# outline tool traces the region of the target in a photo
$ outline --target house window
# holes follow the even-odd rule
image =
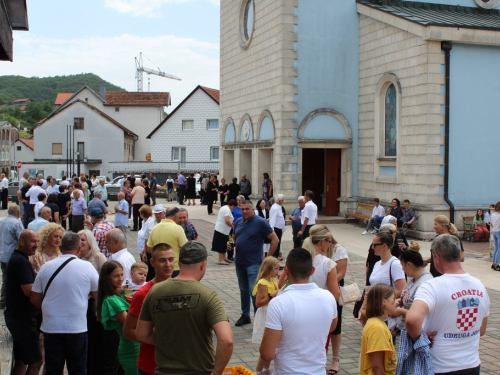
[[[207,120],[207,130],[218,130],[219,128],[219,120]]]
[[[52,155],[62,155],[62,143],[52,143]]]
[[[120,107],[114,107],[114,111],[115,113],[119,113],[120,111]]]
[[[80,159],[84,159],[85,157],[85,151],[84,142],[78,142],[77,145],[77,150],[79,153],[79,157]]]
[[[384,120],[385,124],[384,139],[385,151],[384,155],[387,157],[397,157],[397,96],[396,89],[394,84],[390,84],[385,94]]]
[[[74,118],[74,130],[84,130],[84,118]]]
[[[22,147],[21,146],[17,146],[17,151],[21,151]]]
[[[182,130],[194,130],[194,120],[183,120],[182,123]]]
[[[172,161],[178,161],[185,162],[186,160],[186,151],[185,147],[173,147],[172,150]]]
[[[211,147],[210,150],[210,160],[213,161],[219,161],[219,147],[215,146],[217,147]]]

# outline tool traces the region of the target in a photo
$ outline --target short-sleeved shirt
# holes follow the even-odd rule
[[[275,360],[275,373],[280,374],[309,375],[324,375],[326,362],[325,342],[333,319],[337,317],[337,309],[334,297],[330,292],[319,288],[314,283],[292,284],[285,289],[275,298],[269,302],[265,327],[274,330],[282,332],[277,346]]]
[[[103,192],[102,193],[101,201],[102,200],[104,202],[108,200],[108,194],[107,187],[100,185],[98,185],[95,189],[94,187],[94,192],[99,191]]]
[[[144,204],[145,202],[145,198],[146,192],[143,186],[137,185],[133,188],[133,189],[131,193],[133,195],[132,200],[132,204]]]
[[[137,367],[141,370],[149,374],[154,374],[156,366],[155,357],[155,346],[150,344],[140,343],[140,349],[139,354],[137,362]],[[149,281],[141,288],[135,293],[132,299],[128,313],[133,315],[139,317],[144,300],[154,284],[153,281]]]
[[[187,180],[184,175],[180,174],[179,174],[177,178],[178,185],[185,185],[187,184]]]
[[[75,216],[80,216],[85,215],[85,211],[87,208],[87,203],[85,199],[81,197],[73,200],[71,204],[72,215]]]
[[[292,229],[293,233],[298,233],[301,229],[302,226],[300,216],[301,218],[301,213],[302,211],[300,207],[298,206],[292,211],[291,215],[296,219],[293,221],[291,221]]]
[[[404,222],[406,223],[410,221],[416,216],[413,209],[411,208],[407,209],[406,211],[406,209],[404,210],[403,221]]]
[[[0,222],[0,262],[4,263],[8,262],[11,256],[18,246],[18,242],[20,235],[24,228],[22,224],[19,219],[12,215],[8,215],[7,217]]]
[[[123,226],[127,227],[128,225],[128,220],[129,206],[128,202],[124,199],[123,199],[117,202],[118,207],[121,211],[125,211],[125,213],[122,213],[117,211],[115,215],[115,218],[114,223],[115,227]]]
[[[237,249],[235,259],[235,263],[245,265],[260,264],[262,257],[262,250],[265,238],[270,235],[273,231],[268,222],[260,216],[254,214],[249,220],[245,222],[244,218],[239,219],[235,224],[234,229],[234,233],[236,236],[236,243]]]
[[[259,285],[264,285],[266,288],[266,293],[271,295],[274,291],[279,290],[278,283],[277,283],[275,278],[271,278],[270,280],[264,279],[266,278],[260,278],[256,283],[252,292],[252,295],[256,296],[258,289]]]
[[[405,279],[405,275],[403,270],[401,264],[400,260],[393,256],[383,265],[380,263],[383,261],[378,261],[375,265],[369,279],[370,285],[375,285],[379,283],[389,285],[395,287],[395,282],[401,279]],[[390,282],[392,277],[392,283]]]
[[[91,292],[97,292],[98,276],[97,271],[91,263],[80,259],[74,259],[65,266],[52,281],[43,300],[42,305],[43,322],[41,328],[42,332],[51,333],[81,333],[87,331],[87,319],[88,297]],[[38,293],[43,293],[50,278],[57,269],[70,257],[76,257],[73,255],[63,254],[55,259],[44,264],[40,270],[35,280],[32,291]]]
[[[199,235],[194,226],[192,222],[188,221],[186,223],[186,227],[185,231],[186,237],[188,240],[193,240],[199,236]]]
[[[315,205],[313,201],[307,201],[305,205],[303,211],[302,209],[301,223],[304,224],[305,217],[309,219],[307,224],[308,226],[316,224],[317,214],[317,208],[316,203]]]
[[[423,302],[428,306],[429,311],[424,320],[422,328],[424,332],[437,332],[431,351],[433,365],[435,373],[445,373],[479,366],[481,362],[479,356],[480,329],[484,318],[489,315],[490,301],[486,288],[478,279],[468,274],[446,274],[425,282],[418,288],[414,300]]]
[[[105,220],[104,220],[95,224],[93,231],[93,234],[97,242],[97,244],[100,250],[100,252],[106,256],[106,258],[109,258],[109,253],[107,248],[105,244],[105,237],[107,232],[112,229],[115,228],[114,224],[109,222]]]
[[[368,319],[368,320],[363,329],[361,343],[360,370],[360,375],[372,375],[373,373],[370,357],[370,353],[380,352],[384,352],[384,374],[395,374],[397,362],[397,358],[394,347],[391,334],[386,324],[376,317]]]
[[[179,270],[178,262],[180,249],[187,241],[187,239],[183,229],[180,225],[178,225],[173,221],[169,219],[163,219],[161,222],[154,226],[154,228],[152,229],[147,242],[147,247],[153,248],[157,244],[162,243],[166,243],[170,245],[174,251],[175,263],[174,270]]]
[[[97,198],[94,198],[87,204],[89,213],[94,208],[100,208],[104,213],[107,208],[102,200]]]
[[[229,217],[230,222],[233,222],[233,216],[230,208],[226,204],[226,206],[221,207],[218,213],[217,220],[215,226],[215,230],[220,233],[227,235],[229,235],[230,231],[231,231],[231,227],[226,224],[225,217]]]
[[[213,371],[215,359],[215,348],[213,342],[213,326],[222,321],[227,321],[227,316],[221,299],[217,293],[197,281],[187,280],[170,279],[153,286],[144,301],[139,318],[144,321],[152,321],[155,329],[156,335],[155,357],[157,364],[155,375],[180,374],[193,374],[208,375]]]
[[[157,189],[157,178],[155,177],[153,177],[150,182],[150,186],[152,187],[152,191],[156,191]]]
[[[7,265],[6,272],[6,305],[5,316],[9,318],[19,319],[36,317],[41,313],[38,309],[30,303],[30,298],[25,295],[21,287],[23,285],[33,284],[35,279],[35,274],[33,268],[30,263],[27,255],[17,250],[12,255]]]
[[[235,206],[231,212],[233,216],[233,220],[234,222],[238,220],[238,219],[243,217],[242,216],[241,208],[237,206]]]

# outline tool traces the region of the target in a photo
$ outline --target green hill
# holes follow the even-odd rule
[[[84,73],[72,75],[64,76],[46,77],[42,78],[36,77],[10,76],[0,76],[0,104],[2,104],[2,99],[5,104],[9,104],[14,100],[22,98],[30,98],[37,102],[42,102],[47,101],[52,105],[58,92],[75,92],[85,85],[97,91],[100,84],[105,84],[108,91],[125,91],[124,89],[104,80],[95,74],[89,73]]]

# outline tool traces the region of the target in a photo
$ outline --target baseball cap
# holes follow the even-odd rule
[[[90,212],[90,216],[99,218],[104,217],[104,213],[101,208],[92,208]]]
[[[153,213],[158,213],[162,212],[166,210],[164,206],[160,204],[156,205],[155,205],[153,209]]]
[[[180,249],[179,258],[179,263],[186,264],[196,264],[206,260],[208,255],[206,247],[200,242],[196,241],[189,241]]]

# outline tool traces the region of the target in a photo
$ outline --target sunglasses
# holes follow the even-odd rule
[[[383,243],[372,243],[372,248],[375,248],[377,246],[383,245]]]

